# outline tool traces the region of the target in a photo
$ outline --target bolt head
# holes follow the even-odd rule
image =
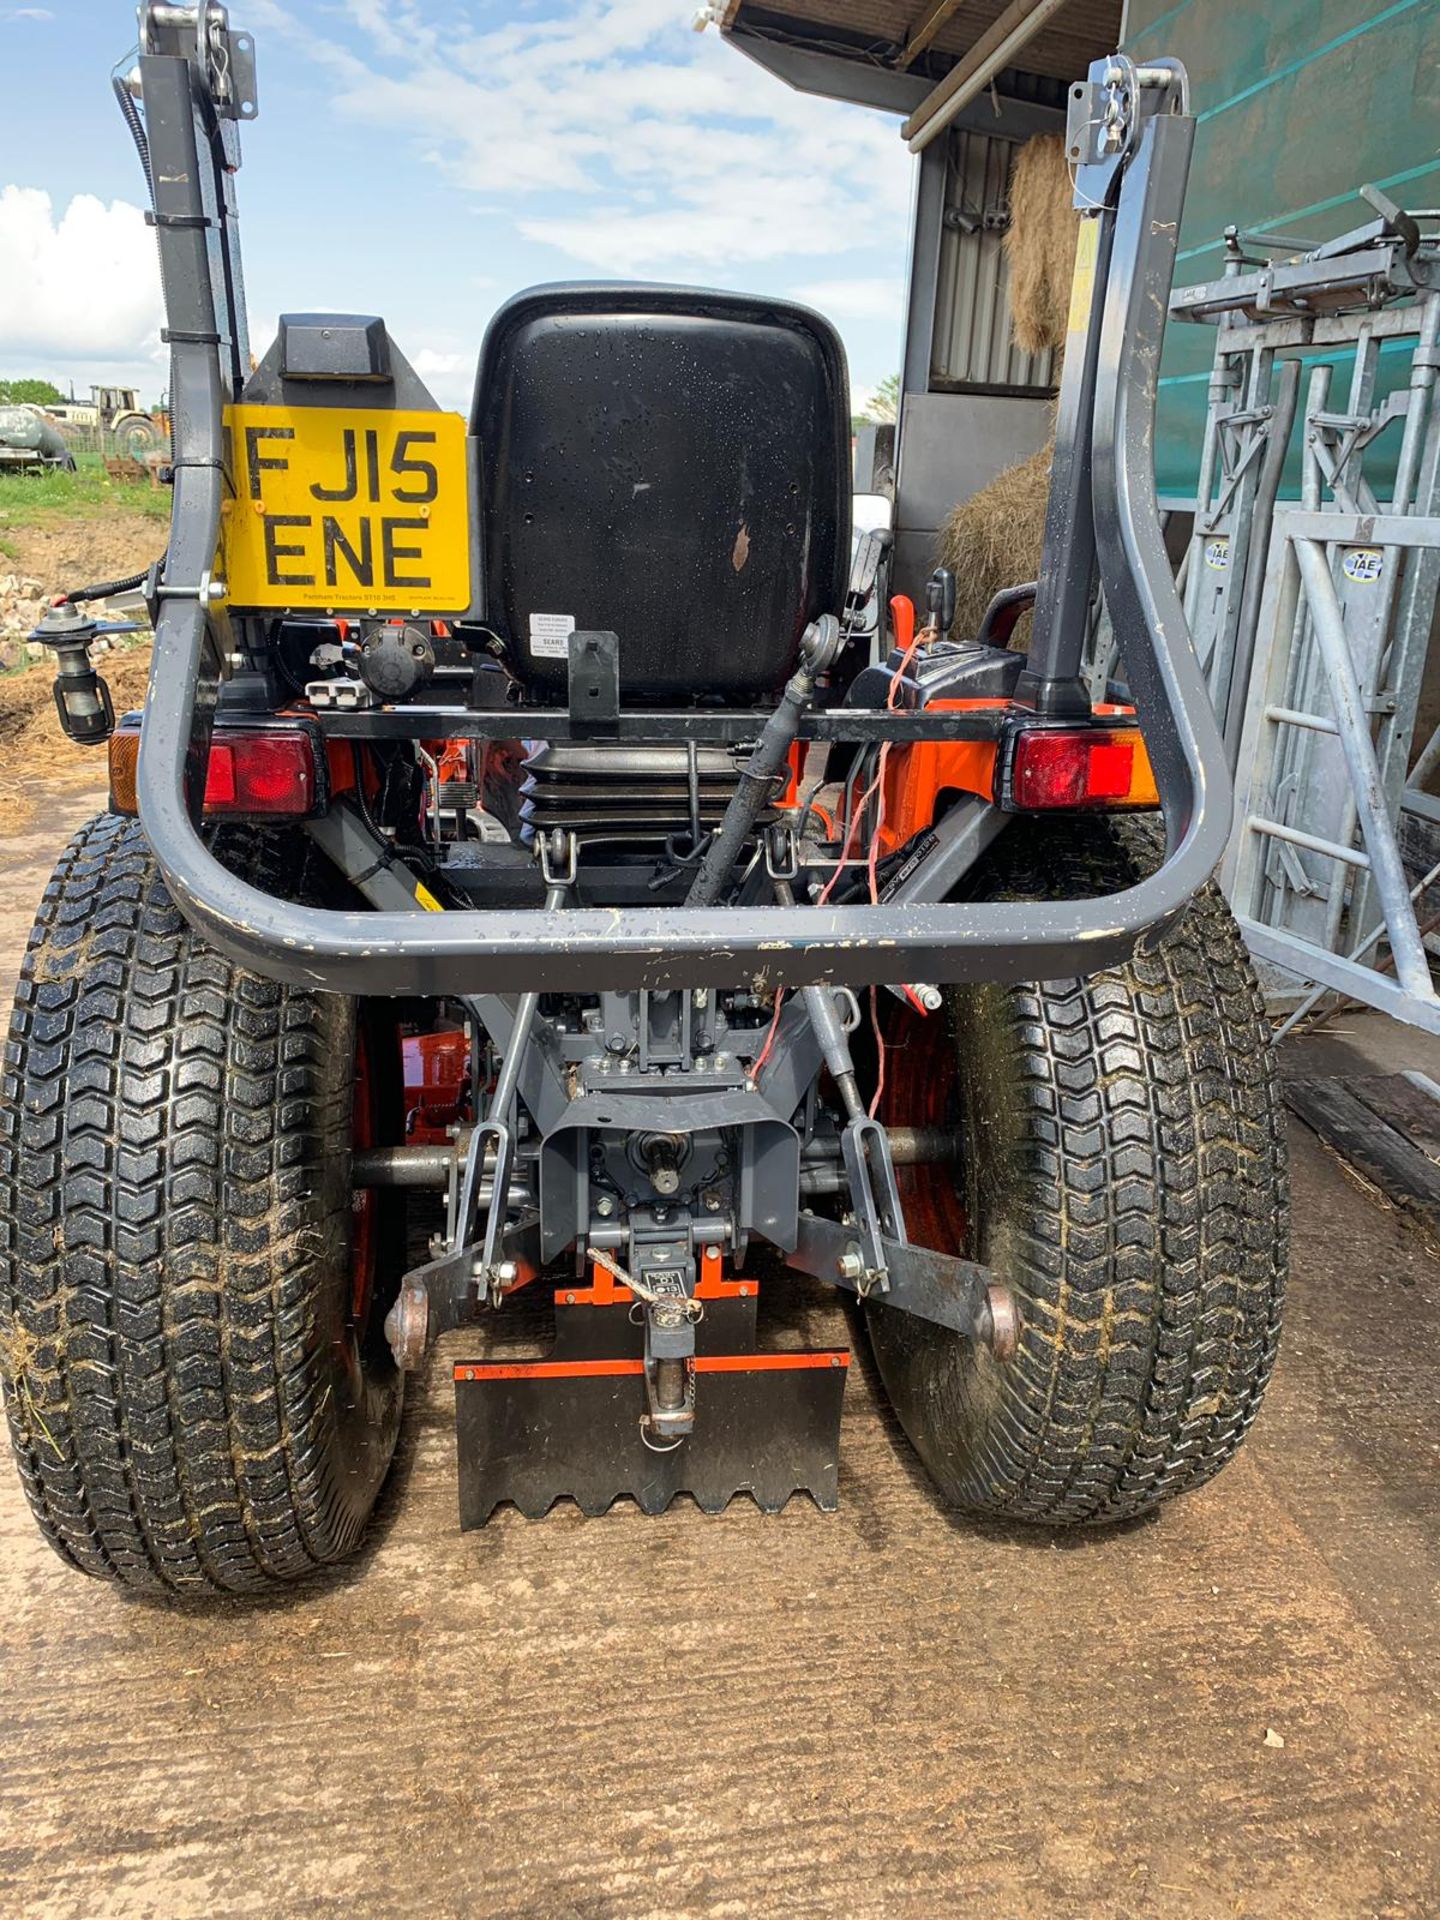
[[[1013,1358],[1018,1349],[1022,1323],[1017,1302],[1013,1293],[1009,1288],[999,1284],[991,1284],[986,1291],[990,1323],[989,1345],[996,1360],[1006,1362]]]
[[[384,1329],[397,1365],[403,1371],[415,1371],[423,1362],[428,1339],[429,1306],[426,1291],[422,1286],[403,1286],[385,1321]]]
[[[863,1278],[865,1271],[863,1258],[858,1249],[853,1247],[847,1249],[840,1257],[837,1263],[837,1269],[841,1279],[856,1284]]]

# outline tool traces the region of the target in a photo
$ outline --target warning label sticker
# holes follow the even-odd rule
[[[537,658],[568,658],[570,635],[575,631],[576,623],[574,616],[560,614],[532,612],[529,616],[530,652]]]

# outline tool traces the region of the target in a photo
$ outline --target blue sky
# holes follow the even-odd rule
[[[241,226],[253,334],[261,347],[283,309],[379,310],[442,404],[464,407],[481,333],[493,307],[519,287],[550,280],[621,277],[710,284],[801,298],[827,312],[845,336],[857,399],[898,367],[913,168],[894,118],[793,94],[709,31],[694,32],[695,0],[231,0],[231,19],[258,37],[260,118],[244,131]],[[0,374],[43,374],[83,391],[97,378],[137,380],[152,398],[165,384],[152,240],[143,225],[138,165],[109,90],[109,71],[134,39],[134,0],[0,0]]]

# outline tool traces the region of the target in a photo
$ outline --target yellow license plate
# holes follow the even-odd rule
[[[233,498],[227,499],[217,571],[227,584],[227,601],[234,607],[317,609],[336,612],[464,612],[471,602],[470,511],[465,420],[444,412],[234,405],[225,411]]]

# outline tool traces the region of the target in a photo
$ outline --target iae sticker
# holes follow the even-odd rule
[[[1383,554],[1380,549],[1371,547],[1346,548],[1342,562],[1342,571],[1347,578],[1358,583],[1367,584],[1378,580],[1383,570]]]

